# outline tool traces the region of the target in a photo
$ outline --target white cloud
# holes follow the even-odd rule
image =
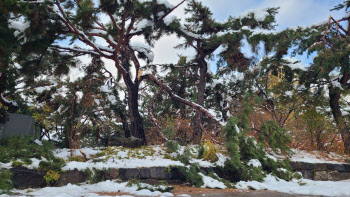
[[[337,0],[326,2],[328,1],[312,0],[265,0],[260,6],[267,7],[280,7],[279,12],[276,18],[280,28],[285,28],[289,26],[306,25],[306,26],[326,20],[331,14],[337,16],[339,15],[339,12],[330,12],[330,10],[333,6],[338,4],[341,0]]]

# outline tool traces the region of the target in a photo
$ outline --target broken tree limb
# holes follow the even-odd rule
[[[161,86],[158,92],[155,96],[150,105],[148,109],[148,113],[151,119],[153,124],[155,125],[156,129],[160,136],[165,142],[169,140],[168,139],[161,131],[161,128],[158,123],[156,119],[152,113],[152,109],[153,111],[154,104],[158,97],[162,94],[163,90],[163,89]]]
[[[211,115],[209,111],[202,106],[199,105],[188,100],[184,99],[173,93],[171,88],[167,85],[163,83],[157,79],[153,75],[149,74],[145,75],[143,75],[140,80],[146,79],[152,82],[159,87],[164,89],[169,95],[172,99],[184,104],[188,106],[197,111],[202,113],[208,117],[220,126],[224,126],[221,123],[221,122]]]

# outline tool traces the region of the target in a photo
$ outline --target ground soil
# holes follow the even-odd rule
[[[170,192],[176,196],[183,194],[186,194],[191,196],[192,197],[228,197],[232,196],[243,197],[251,197],[255,196],[264,197],[288,197],[303,196],[305,197],[305,195],[295,195],[287,194],[271,191],[264,191],[266,190],[260,191],[249,190],[235,189],[228,188],[224,189],[219,189],[199,188],[190,186],[182,185],[172,185],[175,189]],[[95,193],[102,196],[112,196],[133,195],[131,194],[118,192],[108,193],[100,192]]]

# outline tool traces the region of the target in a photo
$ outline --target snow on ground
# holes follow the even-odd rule
[[[215,179],[205,175],[201,173],[199,173],[200,177],[201,175],[204,183],[201,187],[204,188],[215,188],[224,189],[226,188],[225,184]]]
[[[262,183],[255,181],[251,181],[245,182],[241,181],[236,184],[237,189],[249,189],[249,186],[258,190],[262,190],[267,189],[267,190],[276,191],[284,193],[294,194],[311,195],[336,196],[350,196],[350,181],[315,181],[303,179],[301,180],[293,180],[289,182],[277,178],[270,175],[268,175]]]
[[[153,158],[150,156],[146,156],[146,158],[142,159],[133,158],[129,159],[114,160],[109,160],[102,162],[93,162],[89,161],[85,162],[79,162],[75,161],[69,162],[66,166],[61,169],[64,170],[73,170],[75,169],[80,170],[84,170],[88,168],[92,169],[93,168],[99,169],[108,168],[134,168],[149,167],[153,167],[180,166],[185,166],[179,161],[174,161],[167,159]]]
[[[129,149],[121,147],[97,148],[84,148],[73,151],[74,155],[79,156],[83,156],[82,152],[90,159],[86,162],[69,161],[63,170],[75,169],[82,170],[94,168],[100,169],[107,168],[132,168],[162,166],[184,166],[181,162],[169,159],[165,159],[165,154],[174,158],[179,154],[184,154],[185,147],[181,147],[177,153],[166,153],[166,148],[162,146],[152,146],[138,149]],[[256,181],[240,182],[235,185],[239,189],[248,189],[252,187],[258,190],[264,189],[286,193],[295,194],[315,195],[336,196],[350,196],[350,180],[346,181],[315,181],[303,179],[301,180],[293,180],[289,182],[268,175],[262,183]],[[116,192],[127,193],[133,196],[174,196],[170,193],[162,193],[158,191],[152,192],[146,188],[138,191],[136,186],[126,187],[126,183],[119,183],[112,181],[106,181],[90,185],[84,184],[79,186],[70,184],[62,187],[50,187],[33,190],[13,190],[13,192],[21,194],[24,196],[40,196],[63,197],[69,197],[84,196],[89,197],[100,196],[95,192],[105,192],[103,193]],[[345,159],[345,156],[332,153],[327,154],[319,151],[306,151],[294,149],[295,154],[289,158],[293,161],[300,161],[314,163],[339,163]],[[189,161],[192,163],[197,163],[201,166],[206,167],[210,167],[216,165],[222,166],[227,157],[221,153],[217,153],[219,160],[215,163],[193,158]],[[204,183],[203,187],[212,188],[227,188],[222,182],[200,173],[203,178]],[[55,156],[68,160],[71,155],[70,149],[58,149],[54,151]],[[32,159],[33,163],[28,168],[37,168],[39,164],[40,160],[36,159]],[[2,168],[11,168],[11,162],[6,164],[0,163]],[[190,148],[193,155],[197,154],[197,147],[191,146]],[[281,157],[270,153],[269,157],[282,159]],[[254,166],[258,166],[258,162],[251,160],[250,164]],[[102,161],[93,161],[94,158]],[[0,197],[8,197],[5,195],[0,195]],[[102,154],[107,152],[109,154]]]
[[[103,161],[96,162],[92,160],[89,160],[85,162],[72,161],[67,163],[63,170],[73,170],[75,169],[80,170],[84,170],[88,168],[92,169],[93,168],[99,169],[108,168],[129,168],[152,167],[181,166],[185,166],[179,161],[175,161],[168,159],[164,159],[165,151],[159,146],[150,146],[150,149],[139,149],[141,150],[133,149],[128,149],[120,147],[111,147],[109,155],[105,156],[98,157],[98,159],[103,159]],[[66,160],[70,157],[70,149],[59,149],[55,151],[55,156],[62,158]],[[102,152],[102,150],[89,148],[82,148],[81,151],[89,158],[93,155],[95,155]],[[82,156],[82,153],[79,151],[75,151],[75,155]]]
[[[92,169],[93,168],[99,169],[108,168],[129,168],[152,167],[181,166],[185,166],[180,161],[176,161],[177,156],[184,153],[185,147],[182,146],[176,153],[166,153],[166,147],[160,146],[150,146],[146,148],[134,149],[129,149],[121,147],[111,147],[107,155],[100,154],[106,149],[94,148],[82,148],[79,150],[73,150],[73,156],[83,156],[83,152],[89,160],[85,162],[73,161],[68,160],[71,155],[71,149],[57,149],[53,152],[55,156],[66,160],[66,165],[62,170],[84,170],[88,168]],[[293,161],[296,161],[312,163],[344,163],[345,156],[334,153],[327,154],[319,151],[308,151],[293,149],[294,154],[289,159]],[[224,162],[229,157],[221,153],[217,153],[218,161],[214,163],[200,159],[196,159],[197,149],[199,147],[193,146],[189,146],[194,157],[190,159],[190,163],[197,163],[202,167],[224,166]],[[32,157],[32,164],[26,167],[31,169],[35,169],[39,167],[40,160]],[[277,155],[270,151],[269,152],[268,157],[275,159],[284,159],[285,157]],[[0,163],[0,168],[11,168],[12,161],[8,163]],[[165,158],[165,155],[170,156],[175,159]],[[249,164],[251,164],[255,166],[256,162],[251,161]]]
[[[40,189],[14,190],[12,191],[18,196],[28,196],[39,197],[43,196],[58,197],[78,197],[82,196],[87,197],[92,197],[103,196],[96,193],[115,193],[119,192],[122,194],[128,193],[129,195],[123,195],[123,197],[140,196],[161,196],[170,197],[174,196],[172,193],[155,191],[153,192],[148,189],[137,190],[140,189],[135,185],[128,187],[126,182],[120,183],[113,181],[105,181],[95,184],[87,185],[89,184],[75,185],[69,184],[62,187],[48,187]],[[239,182],[235,185],[238,189],[251,189],[276,191],[284,193],[304,195],[340,196],[350,196],[350,180],[344,181],[316,181],[301,179],[303,180],[293,180],[289,182],[276,178],[270,175],[268,175],[262,183],[257,181]],[[221,182],[201,174],[205,184],[203,187],[212,188],[226,188],[226,186]],[[152,186],[147,184],[141,183],[141,187],[151,188]],[[7,195],[0,195],[0,197],[10,197]]]
[[[346,156],[340,155],[334,152],[326,153],[319,151],[308,151],[296,149],[291,150],[295,153],[295,154],[290,157],[291,162],[292,161],[295,161],[311,163],[344,163],[344,161],[346,158]]]
[[[88,157],[89,157],[98,153],[101,153],[102,151],[96,148],[81,148],[81,152],[80,151],[78,150],[74,150],[73,148],[73,155],[78,156],[83,156],[82,153],[80,153],[83,152]],[[54,155],[57,157],[63,158],[64,159],[68,159],[71,155],[71,150],[66,148],[62,149],[57,149],[54,151]]]
[[[172,193],[166,192],[163,193],[158,191],[153,192],[147,189],[142,189],[138,191],[139,188],[135,185],[131,186],[127,186],[128,182],[119,183],[112,181],[106,181],[91,185],[85,184],[80,186],[76,185],[69,184],[65,186],[61,187],[48,187],[40,189],[17,190],[13,190],[14,193],[18,193],[22,196],[26,196],[41,197],[45,196],[56,197],[82,197],[80,196],[89,197],[94,197],[101,196],[96,193],[117,193],[117,192],[130,194],[133,196],[159,196],[170,197],[174,196]],[[147,184],[141,183],[141,187],[151,188],[152,186]],[[0,197],[10,197],[7,195],[0,195]],[[127,197],[125,194],[123,197]]]
[[[217,153],[218,161],[217,161],[214,163],[208,162],[210,161],[205,161],[201,159],[197,159],[193,158],[190,160],[190,163],[198,163],[199,166],[204,167],[210,167],[219,166],[223,167],[224,166],[224,162],[230,157],[224,155],[220,153]]]

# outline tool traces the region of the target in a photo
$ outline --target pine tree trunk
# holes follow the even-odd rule
[[[204,98],[206,82],[207,66],[207,62],[206,64],[205,60],[201,60],[199,66],[199,71],[200,75],[199,77],[199,81],[197,85],[198,90],[197,97],[197,104],[204,107],[203,105],[204,103]],[[196,121],[195,123],[196,127],[195,129],[193,139],[194,137],[194,142],[195,144],[199,144],[201,140],[202,136],[202,113],[197,111],[196,114]]]
[[[133,81],[129,72],[124,76],[123,77],[124,81],[127,87],[128,99],[128,108],[131,124],[130,133],[129,131],[125,131],[125,137],[130,137],[131,132],[131,136],[142,139],[143,143],[146,144],[146,139],[144,130],[142,117],[140,116],[139,109],[138,101],[139,91],[139,84],[140,82],[137,77],[134,81]],[[126,47],[127,48],[123,48],[122,54],[122,58],[121,63],[122,63],[122,67],[127,70],[131,67],[129,60],[134,58],[137,63],[137,59],[134,53],[130,48]],[[136,73],[138,76],[138,69],[136,69]]]
[[[187,73],[186,75],[187,71],[185,69],[182,74],[183,74],[184,77],[185,75],[185,79],[180,82],[180,86],[179,95],[180,97],[185,98],[186,88],[186,83]],[[181,103],[179,105],[180,113],[180,117],[183,119],[187,118],[186,117],[186,108],[185,104]]]
[[[124,137],[126,138],[131,137],[131,133],[129,127],[127,119],[127,115],[126,117],[125,112],[126,114],[125,110],[119,109],[114,109],[114,112],[120,117],[122,124],[122,125],[124,132]]]
[[[131,135],[134,137],[139,138],[143,140],[144,144],[146,144],[145,131],[144,133],[143,122],[142,118],[140,115],[138,107],[139,107],[138,102],[138,84],[135,84],[130,81],[129,81],[127,85],[128,87],[128,98],[129,112],[131,123]]]
[[[334,88],[330,88],[329,90],[330,104],[330,108],[331,106],[333,116],[336,122],[338,128],[342,136],[342,137],[344,144],[345,149],[345,153],[350,154],[350,132],[349,128],[346,123],[344,118],[341,113],[339,101],[340,99],[340,93],[337,92]]]
[[[120,117],[122,121],[123,131],[124,129],[125,138],[131,137],[131,133],[128,125],[127,118],[124,113],[120,113]]]

